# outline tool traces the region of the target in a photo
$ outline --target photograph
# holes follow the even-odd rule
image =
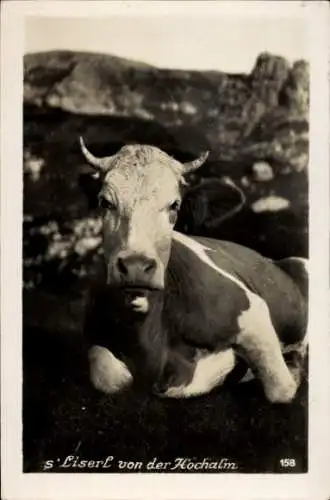
[[[17,318],[16,361],[2,365],[6,387],[18,365],[19,427],[15,443],[20,445],[20,458],[14,469],[31,484],[57,484],[68,479],[77,487],[87,484],[83,498],[114,498],[111,483],[119,477],[135,499],[134,481],[182,481],[184,498],[196,498],[195,480],[214,482],[264,476],[288,483],[287,495],[272,498],[297,498],[289,481],[308,481],[314,470],[310,448],[316,444],[310,433],[314,402],[325,398],[320,385],[313,386],[315,363],[325,378],[322,390],[329,389],[326,374],[329,348],[318,358],[326,339],[328,264],[323,267],[324,282],[314,289],[327,248],[323,243],[329,229],[314,229],[314,217],[327,203],[321,223],[328,220],[328,200],[319,201],[326,190],[329,150],[317,164],[318,145],[312,146],[317,132],[312,105],[323,111],[313,87],[312,15],[329,14],[320,1],[314,10],[304,2],[272,2],[268,13],[264,2],[245,2],[240,10],[237,2],[28,2],[21,13],[16,2],[4,2],[2,25],[13,3],[18,20],[18,79],[17,109],[19,138],[6,148],[16,151],[17,206],[13,225],[19,230],[16,250],[12,250],[7,239],[3,250],[20,262],[17,273],[20,307],[10,313]],[[47,494],[33,488],[34,498],[73,498],[59,487]],[[234,498],[270,498],[271,488],[265,496],[250,488]],[[298,498],[322,498],[316,482]],[[4,348],[9,322],[3,321],[3,358],[10,356]],[[2,152],[2,179],[11,166]],[[8,430],[7,389],[2,421]],[[312,425],[320,428],[329,416],[322,414]],[[21,496],[6,494],[5,499],[31,498],[22,491]],[[96,492],[98,480],[108,487]],[[329,109],[328,88],[323,107]],[[153,497],[167,498],[165,489]],[[316,184],[322,189],[313,195]]]

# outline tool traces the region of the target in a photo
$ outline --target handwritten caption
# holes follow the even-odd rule
[[[224,470],[229,471],[238,470],[238,464],[226,458],[215,460],[206,458],[195,460],[185,457],[178,457],[171,461],[161,461],[156,457],[147,462],[139,461],[130,461],[118,460],[113,456],[107,456],[101,460],[89,460],[76,455],[69,455],[62,459],[59,458],[47,460],[43,463],[42,468],[45,472],[55,468],[75,470],[82,469],[90,470],[101,469],[115,469],[121,471],[153,471],[151,472],[195,471],[197,472],[205,470],[209,471]]]

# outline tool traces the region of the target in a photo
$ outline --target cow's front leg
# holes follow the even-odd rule
[[[125,363],[124,363],[113,355],[106,347],[95,345],[90,347],[88,352],[91,384],[98,390],[108,394],[114,394],[128,387],[132,382],[133,378]]]
[[[236,340],[236,349],[244,356],[263,384],[266,396],[269,401],[276,403],[288,403],[294,398],[297,388],[297,384],[288,367],[285,362],[281,349],[280,342],[272,323],[268,307],[264,300],[253,294],[249,309],[243,312],[238,319],[240,330]]]

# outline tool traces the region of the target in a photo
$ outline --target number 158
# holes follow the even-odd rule
[[[280,459],[280,464],[281,466],[286,468],[287,467],[295,467],[296,463],[295,459],[293,458],[284,458]]]

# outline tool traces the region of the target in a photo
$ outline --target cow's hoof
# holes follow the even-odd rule
[[[152,387],[152,391],[151,389],[152,394],[159,397],[163,397],[168,388],[167,384],[166,386],[162,383],[156,382]]]
[[[152,388],[152,392],[155,396],[160,397],[168,397],[168,394],[179,392],[182,392],[182,387],[183,389],[184,385],[180,385],[172,386],[170,383],[170,381],[166,381],[166,383],[162,382],[158,382],[154,384]]]
[[[114,356],[109,350],[101,346],[96,345],[89,348],[90,378],[91,382],[95,389],[106,394],[115,394],[121,391],[131,385],[133,378],[130,372],[125,364]]]
[[[268,400],[272,403],[282,403],[286,404],[292,402],[296,394],[297,390],[297,384],[292,380],[287,386],[283,387],[275,387],[266,391],[266,396]]]
[[[184,393],[186,385],[182,385],[182,386],[171,387],[167,388],[164,392],[158,393],[157,396],[163,398],[179,398],[186,397],[185,392]]]
[[[182,388],[188,385],[192,381],[194,370],[194,364],[177,353],[171,353],[172,356],[169,360],[161,376],[153,386],[153,393],[164,398],[169,391],[177,391],[182,392]]]

